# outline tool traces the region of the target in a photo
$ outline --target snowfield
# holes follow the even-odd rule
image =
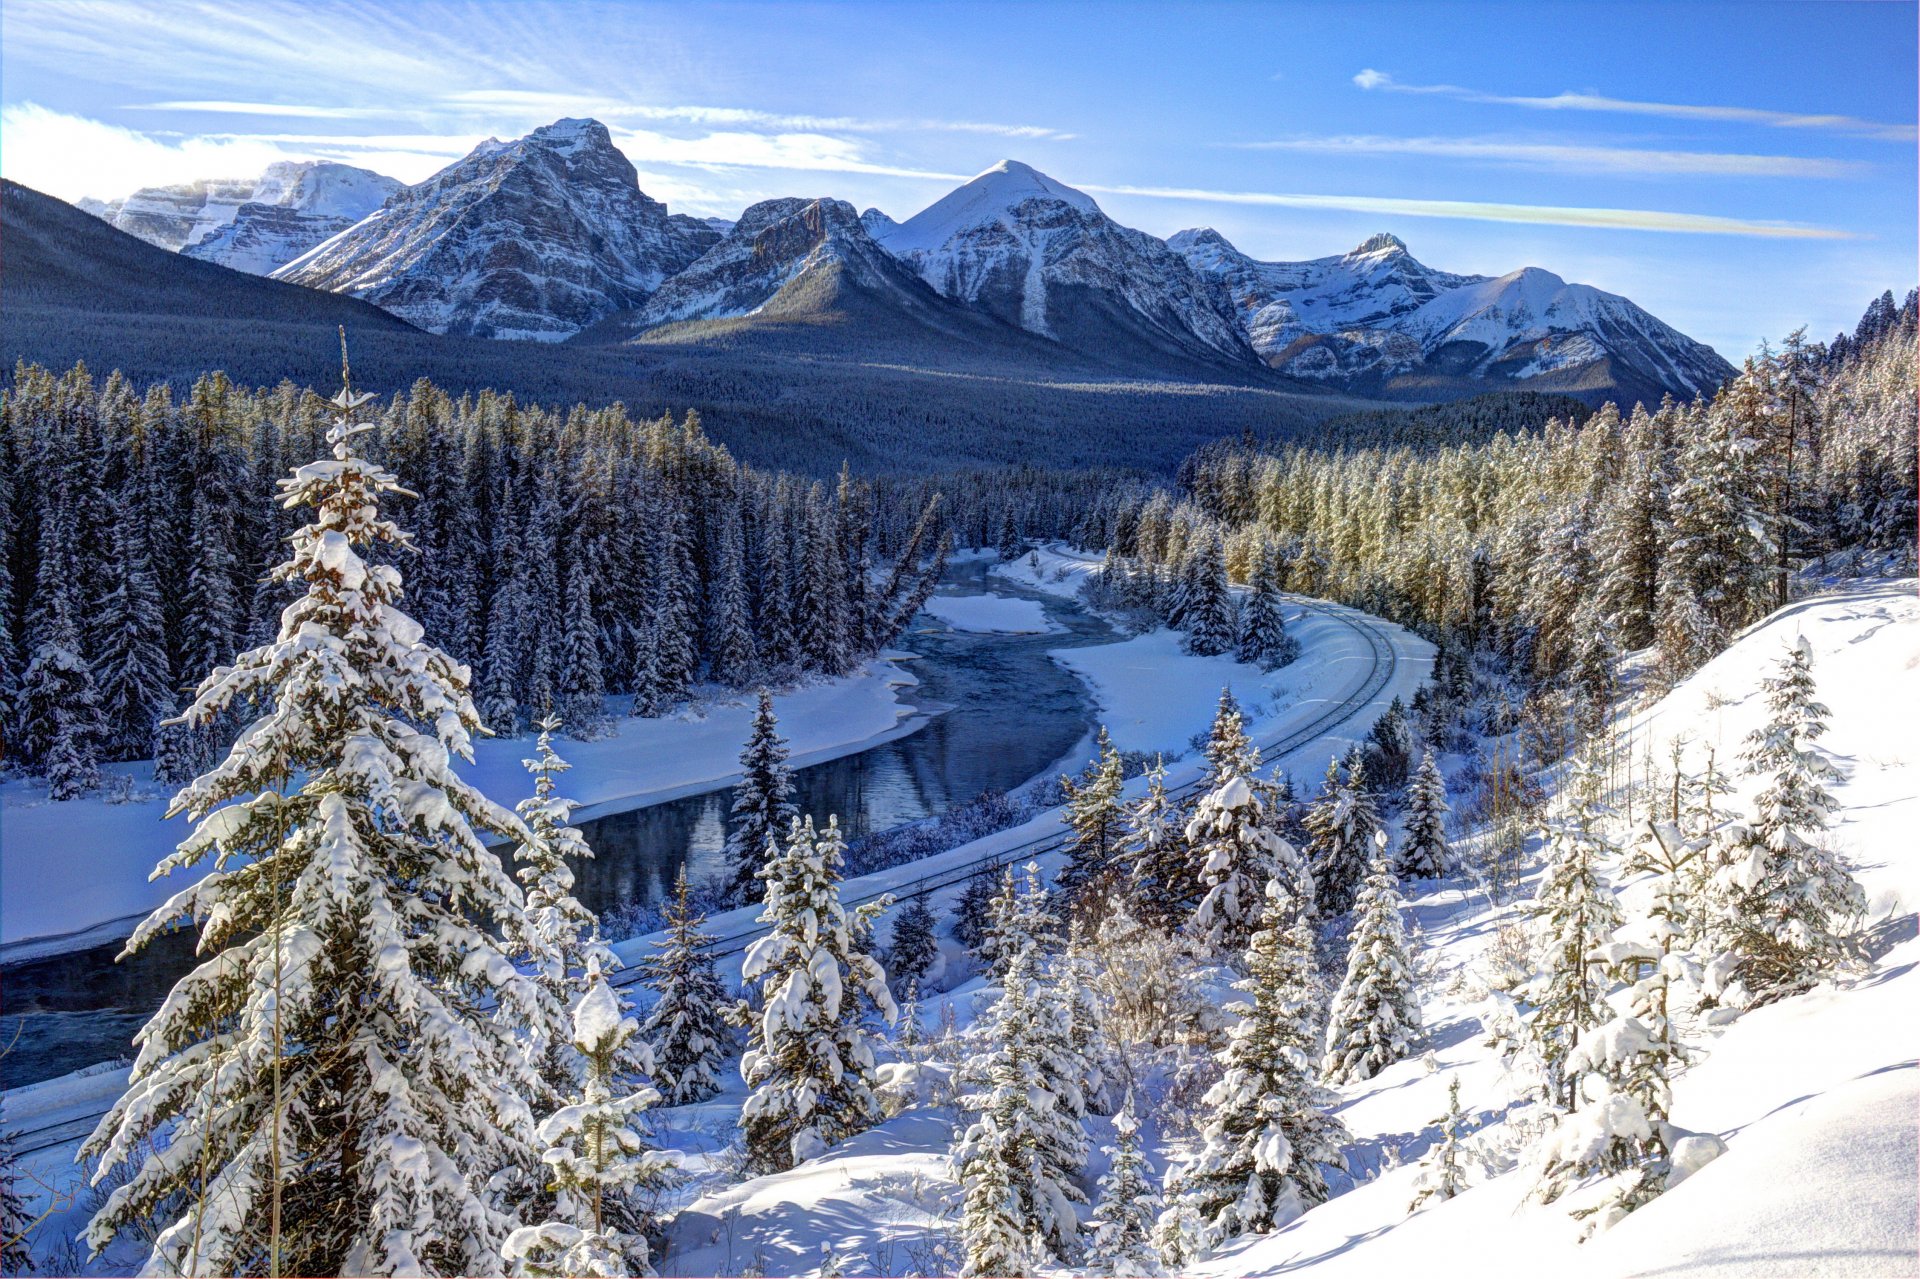
[[[0,784],[0,880],[0,956],[9,962],[113,940],[198,875],[184,873],[150,884],[146,876],[188,831],[184,821],[164,821],[167,797],[151,784],[149,762],[105,766],[109,776],[127,776],[144,798],[113,804],[98,796],[58,803],[47,800],[44,781],[18,778]],[[563,740],[559,749],[574,766],[567,778],[568,794],[579,801],[576,818],[586,819],[715,789],[733,783],[754,707],[750,694],[729,694],[650,720],[626,715],[627,698],[611,699],[612,734],[594,741]],[[812,683],[775,697],[776,710],[796,768],[856,752],[912,732],[928,721],[899,695],[918,682],[900,663],[910,655],[891,652],[843,679]],[[530,737],[477,741],[474,762],[458,771],[488,797],[509,807],[530,792],[523,761],[533,750]]]
[[[1843,771],[1834,841],[1853,858],[1871,900],[1874,967],[1860,979],[1748,1012],[1720,1031],[1689,1031],[1697,1061],[1675,1081],[1674,1123],[1725,1140],[1726,1153],[1620,1224],[1584,1245],[1563,1206],[1531,1204],[1526,1169],[1473,1170],[1473,1188],[1458,1198],[1408,1215],[1416,1162],[1435,1139],[1449,1080],[1457,1075],[1476,1143],[1498,1161],[1507,1143],[1502,1116],[1514,1092],[1484,1034],[1477,969],[1514,908],[1496,909],[1461,879],[1410,885],[1409,929],[1423,976],[1423,1050],[1365,1083],[1340,1087],[1340,1116],[1351,1132],[1352,1178],[1336,1181],[1336,1197],[1270,1236],[1243,1240],[1189,1270],[1201,1276],[1276,1276],[1301,1271],[1354,1276],[1909,1275],[1917,1273],[1915,1128],[1920,1099],[1915,1027],[1920,1024],[1920,947],[1913,916],[1920,899],[1920,755],[1911,734],[1920,717],[1920,608],[1912,581],[1864,585],[1791,606],[1760,624],[1665,698],[1616,726],[1641,751],[1681,732],[1729,760],[1763,714],[1757,685],[1792,635],[1811,642],[1821,698],[1833,712],[1824,750]],[[898,1273],[931,1255],[955,1267],[959,1253],[934,1251],[958,1222],[958,1190],[943,1157],[956,1112],[927,1103],[788,1173],[711,1189],[674,1222],[665,1274],[819,1273],[829,1245],[838,1274]],[[942,1005],[967,1024],[978,978],[923,1006],[923,1020],[937,1027]],[[1111,1140],[1109,1121],[1089,1120],[1094,1149]],[[1088,1186],[1105,1165],[1098,1156],[1087,1172]],[[1017,580],[1026,563],[1002,568]]]

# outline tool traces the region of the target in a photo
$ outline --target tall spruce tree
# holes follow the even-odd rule
[[[1229,588],[1224,554],[1218,534],[1212,534],[1196,554],[1188,589],[1182,603],[1179,624],[1187,633],[1185,649],[1193,654],[1207,657],[1222,654],[1233,650],[1237,630],[1233,602]]]
[[[750,1092],[741,1112],[748,1167],[758,1172],[781,1172],[819,1154],[878,1120],[880,1110],[872,1088],[877,1038],[870,1024],[877,1018],[890,1022],[897,1014],[882,965],[862,949],[878,906],[846,910],[839,899],[843,844],[835,817],[817,833],[810,818],[792,824],[785,849],[776,849],[761,874],[766,888],[760,920],[769,930],[746,950],[741,979],[754,985],[760,995],[760,1012],[748,1018],[749,1042],[740,1067]]]
[[[1372,854],[1374,836],[1382,827],[1368,790],[1365,763],[1357,749],[1348,755],[1344,774],[1339,759],[1331,759],[1320,795],[1309,805],[1303,821],[1308,835],[1308,855],[1319,910],[1328,917],[1344,914],[1352,908]]]
[[[1061,891],[1077,901],[1089,892],[1103,897],[1120,841],[1123,816],[1121,797],[1125,779],[1121,757],[1103,725],[1096,740],[1097,757],[1078,781],[1062,777],[1061,784],[1066,796],[1066,821],[1073,834],[1067,846],[1067,863],[1056,880]]]
[[[1257,551],[1240,617],[1236,657],[1241,661],[1255,664],[1269,670],[1287,665],[1297,658],[1300,644],[1285,628],[1280,606],[1275,549],[1263,542]]]
[[[407,546],[406,534],[379,515],[379,497],[400,488],[394,476],[354,454],[353,440],[374,427],[349,418],[369,397],[341,390],[327,456],[280,482],[286,503],[317,508],[276,575],[307,590],[285,613],[278,639],[207,676],[186,716],[202,723],[253,697],[267,707],[227,760],[182,790],[169,809],[199,823],[158,873],[213,860],[218,869],[148,917],[127,944],[136,953],[179,920],[202,920],[201,954],[216,957],[182,979],[143,1031],[129,1089],[81,1148],[101,1172],[131,1160],[133,1171],[96,1212],[86,1236],[97,1253],[122,1230],[166,1213],[146,1266],[171,1273],[499,1273],[510,1223],[485,1188],[496,1168],[531,1163],[528,1096],[537,1086],[494,1007],[531,1021],[533,983],[516,972],[498,935],[525,934],[521,894],[479,832],[516,842],[529,837],[524,824],[461,781],[449,765],[481,726],[460,665],[425,642],[419,626],[399,610],[400,572],[364,556],[377,545]],[[145,1144],[166,1124],[164,1149]]]
[[[1158,758],[1147,774],[1148,784],[1144,795],[1127,808],[1120,855],[1129,865],[1128,891],[1140,915],[1169,930],[1189,915],[1202,894],[1200,883],[1177,804],[1167,795],[1165,763]]]
[[[111,758],[120,760],[146,758],[152,747],[154,729],[169,698],[170,677],[165,648],[164,622],[144,525],[124,500],[114,519],[112,558],[102,567],[106,592],[96,619],[93,666],[104,724],[103,750]]]
[[[887,970],[897,988],[902,988],[925,977],[938,953],[938,918],[924,895],[912,899],[895,920],[887,958]]]
[[[683,862],[677,876],[673,900],[667,909],[667,939],[655,944],[660,952],[641,961],[648,985],[656,997],[641,1032],[654,1057],[654,1080],[668,1104],[677,1106],[705,1100],[720,1091],[720,1072],[734,1038],[725,1020],[726,992],[716,972],[712,950],[713,937],[700,929],[704,921],[691,906],[686,868]]]
[[[1334,997],[1329,1014],[1323,1071],[1328,1082],[1337,1084],[1363,1081],[1410,1054],[1420,1023],[1420,1008],[1408,952],[1397,881],[1385,851],[1384,833],[1355,906],[1356,921],[1350,936],[1345,976]]]
[[[746,905],[760,899],[760,874],[768,844],[785,834],[799,811],[792,801],[793,786],[786,741],[778,735],[771,694],[764,688],[759,692],[749,737],[740,757],[742,776],[734,787],[726,849],[734,873],[729,888],[729,900]]]
[[[589,567],[577,556],[567,571],[563,620],[564,628],[558,656],[557,700],[554,706],[574,737],[587,738],[599,735],[606,721],[604,668],[600,651],[600,630],[592,598]]]
[[[1345,1168],[1344,1126],[1331,1112],[1332,1097],[1318,1083],[1318,1056],[1321,1042],[1313,932],[1305,912],[1276,879],[1267,885],[1265,907],[1245,958],[1247,977],[1235,985],[1251,998],[1230,1007],[1240,1018],[1218,1058],[1224,1073],[1202,1099],[1207,1110],[1200,1151],[1169,1173],[1162,1253],[1169,1265],[1177,1268],[1204,1257],[1223,1242],[1240,1234],[1268,1234],[1328,1197],[1325,1168]]]
[[[1430,748],[1425,751],[1408,787],[1402,839],[1398,853],[1397,873],[1406,878],[1430,879],[1445,876],[1451,864],[1453,856],[1444,830],[1448,809],[1445,783]]]
[[[1246,778],[1235,775],[1201,798],[1184,836],[1199,864],[1203,895],[1187,926],[1196,942],[1208,952],[1227,954],[1243,951],[1261,916],[1264,885],[1278,875],[1298,891],[1298,856],[1271,828],[1269,811]]]

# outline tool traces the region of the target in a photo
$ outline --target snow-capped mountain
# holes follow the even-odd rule
[[[233,210],[230,219],[180,248],[184,254],[255,274],[266,275],[370,215],[404,186],[399,181],[368,170],[331,162],[279,162],[269,167],[246,201]]]
[[[699,219],[674,214],[639,190],[637,173],[599,121],[564,119],[512,142],[486,141],[464,158],[421,183],[404,189],[368,218],[273,273],[275,278],[362,297],[430,331],[559,341],[607,315],[636,307],[719,239],[719,233]]]
[[[1431,386],[1433,378],[1528,382],[1571,390],[1595,379],[1653,400],[1666,390],[1685,395],[1710,390],[1733,371],[1714,351],[1671,328],[1628,300],[1530,267],[1495,279],[1443,272],[1421,264],[1392,234],[1377,234],[1346,254],[1300,262],[1266,262],[1247,257],[1211,228],[1179,232],[1167,242],[1197,271],[1219,281],[1230,293],[1242,334],[1267,365],[1292,376],[1328,381],[1357,389],[1378,390],[1400,375]]]
[[[142,188],[123,198],[109,201],[83,199],[78,206],[119,229],[166,250],[177,251],[231,220],[240,205],[250,199],[259,182],[252,179],[204,179],[190,183]]]
[[[980,306],[1007,321],[1073,345],[1110,340],[1116,329],[1189,354],[1239,362],[1248,352],[1224,289],[1200,275],[1158,238],[1113,223],[1089,196],[1011,159],[994,166],[895,227],[875,210],[864,218],[883,248],[908,263],[941,294]]]
[[[843,283],[870,289],[913,292],[924,288],[904,267],[875,243],[851,205],[840,200],[787,198],[764,201],[746,209],[724,239],[656,291],[630,321],[637,331],[680,321],[733,318],[782,309],[782,301],[799,303],[796,286],[812,274],[835,271]]]

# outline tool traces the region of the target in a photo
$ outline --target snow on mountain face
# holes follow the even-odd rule
[[[1075,311],[1087,301],[1140,323],[1179,346],[1237,359],[1247,352],[1231,309],[1218,286],[1200,276],[1160,240],[1111,221],[1090,197],[1016,161],[1003,161],[897,226],[883,227],[875,237],[886,250],[911,265],[941,294],[980,306],[1030,331],[1055,336],[1076,319]]]
[[[1611,360],[1646,385],[1685,394],[1709,391],[1732,371],[1716,354],[1626,300],[1530,267],[1496,279],[1442,272],[1421,264],[1392,234],[1375,235],[1347,254],[1301,262],[1264,262],[1249,258],[1211,229],[1181,231],[1168,242],[1195,270],[1223,283],[1232,298],[1242,331],[1264,361],[1289,375],[1343,381],[1425,371],[1470,378],[1521,380],[1549,373],[1569,372]]]
[[[831,199],[782,198],[761,202],[746,209],[725,238],[657,291],[636,316],[636,328],[647,328],[685,320],[729,318],[753,314],[765,307],[782,289],[809,271],[835,266],[867,286],[889,283],[888,277],[904,270],[874,243],[850,203]]]
[[[78,207],[156,246],[262,274],[368,215],[402,184],[365,169],[322,161],[283,161],[272,164],[259,179],[211,179],[173,186],[144,188],[123,199],[109,202],[84,198]],[[233,224],[262,218],[276,229],[270,233],[248,228],[239,238],[245,249],[231,249]]]
[[[183,254],[255,274],[266,275],[343,231],[380,208],[404,184],[371,171],[329,162],[280,162],[270,166],[247,200],[235,210],[230,220],[180,249]]]
[[[395,195],[381,210],[273,273],[278,279],[358,296],[434,332],[559,341],[610,313],[634,308],[719,239],[719,232],[697,219],[674,214],[639,190],[636,172],[598,121],[567,119],[508,143],[490,140],[436,175]]]

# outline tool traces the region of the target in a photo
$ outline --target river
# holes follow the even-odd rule
[[[986,562],[966,561],[951,567],[942,594],[993,593],[1038,600],[1057,631],[1033,635],[984,634],[957,630],[922,614],[896,646],[916,655],[909,667],[921,682],[910,695],[932,717],[912,735],[795,771],[795,803],[819,822],[836,813],[849,840],[941,813],[987,790],[1011,790],[1064,763],[1089,744],[1093,713],[1084,685],[1048,657],[1048,650],[1112,641],[1112,629],[1075,604],[987,576]],[[6,1011],[0,1018],[0,1046],[12,1045],[0,1063],[0,1087],[16,1087],[131,1053],[131,1037],[195,960],[192,932],[160,938],[139,955],[116,964],[121,942],[5,966],[0,972]],[[669,891],[683,862],[694,880],[724,873],[723,843],[730,793],[725,789],[595,818],[580,825],[595,858],[576,867],[580,900],[600,915],[657,902]]]

